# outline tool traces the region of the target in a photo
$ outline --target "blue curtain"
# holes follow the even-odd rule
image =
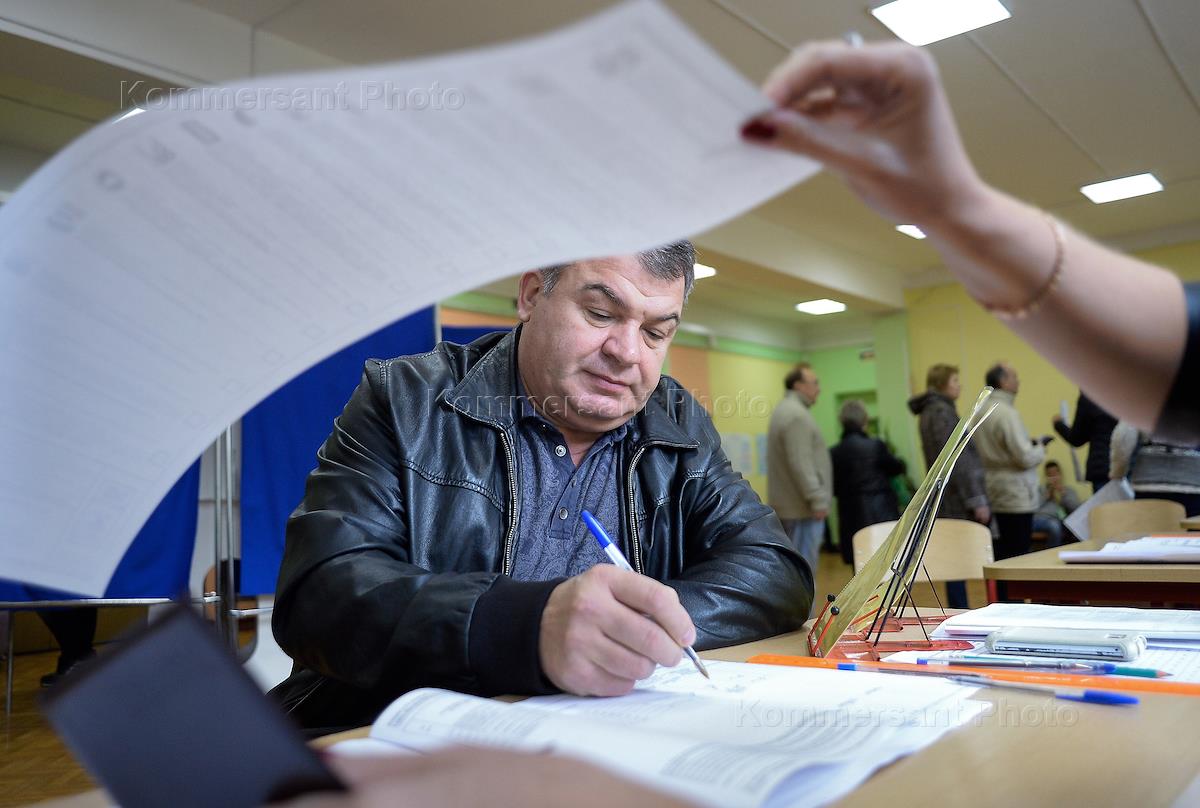
[[[200,465],[198,460],[180,478],[160,503],[139,532],[121,560],[104,593],[104,597],[174,597],[187,590],[196,531]],[[0,580],[0,601],[54,600],[77,598],[77,594]]]
[[[274,592],[283,550],[286,518],[302,499],[306,477],[316,464],[316,453],[361,378],[364,360],[427,352],[435,345],[434,309],[429,308],[409,316],[340,351],[286,384],[243,417],[241,437],[241,528],[242,558],[239,591],[247,596]]]

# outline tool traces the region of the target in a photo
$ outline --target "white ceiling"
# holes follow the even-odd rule
[[[967,144],[983,175],[996,185],[1048,209],[1085,231],[1119,245],[1141,248],[1200,238],[1200,0],[1003,0],[1013,19],[927,47],[937,58]],[[863,280],[875,275],[897,286],[945,280],[931,247],[901,235],[859,203],[834,177],[823,175],[761,206],[743,219],[752,225],[709,240],[708,258],[723,274],[698,286],[697,310],[721,308],[808,335],[790,304],[834,290],[852,306],[845,318],[862,317],[895,305],[896,294],[880,294]],[[181,0],[349,64],[385,61],[499,41],[552,28],[611,4],[605,0]],[[49,153],[106,113],[97,98],[112,106],[117,69],[68,54],[56,63],[45,47],[0,34],[0,142]],[[668,0],[668,5],[752,81],[759,82],[793,44],[856,30],[869,40],[891,37],[866,11],[883,0]],[[1152,170],[1167,186],[1163,193],[1096,207],[1077,192],[1081,184]]]

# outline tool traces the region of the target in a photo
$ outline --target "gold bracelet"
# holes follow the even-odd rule
[[[1048,214],[1044,214],[1052,229],[1055,241],[1055,253],[1050,275],[1042,286],[1024,306],[1015,309],[980,303],[984,309],[998,318],[1005,321],[1023,320],[1035,314],[1042,306],[1052,291],[1057,287],[1063,271],[1065,247],[1065,235],[1061,223]]]

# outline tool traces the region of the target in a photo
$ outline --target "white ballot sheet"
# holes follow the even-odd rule
[[[936,627],[931,635],[935,638],[983,638],[993,631],[1004,628],[1013,627],[1079,629],[1098,629],[1143,634],[1153,646],[1156,640],[1189,641],[1200,640],[1200,611],[1119,607],[1067,606],[1018,603],[993,603],[985,607],[951,616]]]
[[[949,731],[981,716],[989,706],[970,697],[977,689],[933,677],[902,677],[871,673],[804,669],[709,661],[712,680],[706,680],[688,664],[658,671],[627,696],[603,699],[569,696],[540,697],[510,704],[438,690],[417,690],[398,699],[374,722],[370,737],[415,749],[436,749],[453,742],[540,751],[549,750],[586,759],[630,777],[705,805],[723,806],[785,805],[794,807],[821,805],[847,793],[879,767],[930,744]]]
[[[686,237],[735,216],[817,171],[813,162],[740,143],[738,127],[768,101],[662,7],[644,0],[623,5],[562,31],[520,43],[412,62],[266,79],[270,87],[225,88],[97,127],[50,161],[0,211],[0,457],[0,576],[94,595],[101,592],[129,542],[169,487],[223,428],[272,391],[325,356],[420,307],[517,271],[592,256],[628,253]],[[440,104],[413,104],[404,87],[440,89]]]

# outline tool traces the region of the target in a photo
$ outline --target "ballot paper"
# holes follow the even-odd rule
[[[410,62],[268,78],[161,99],[146,111],[98,126],[57,155],[0,208],[0,343],[0,576],[94,595],[102,592],[125,549],[161,497],[220,431],[276,388],[331,353],[425,305],[518,271],[594,256],[630,253],[687,237],[730,219],[816,172],[816,163],[739,141],[740,124],[769,106],[766,98],[659,4],[645,1],[624,4],[559,32],[507,45]]]
[[[1143,609],[1127,607],[1064,606],[1020,603],[994,603],[982,608],[952,615],[937,626],[931,636],[937,638],[982,639],[995,630],[1011,627],[1078,629],[1094,629],[1129,632],[1144,635],[1152,646],[1159,641],[1177,641],[1189,646],[1200,639],[1200,611],[1163,609]]]
[[[977,689],[933,677],[904,677],[875,673],[793,668],[707,661],[712,680],[706,680],[689,664],[660,669],[626,696],[602,699],[561,695],[535,698],[512,704],[433,689],[416,690],[399,698],[373,723],[371,738],[426,752],[458,742],[557,753],[583,758],[654,788],[670,792],[705,806],[813,806],[826,804],[849,792],[879,767],[930,744],[949,731],[978,719],[990,708],[987,703],[970,698]]]
[[[1097,551],[1068,550],[1060,551],[1059,558],[1066,563],[1200,563],[1200,537],[1195,534],[1180,535],[1163,535],[1149,536],[1124,542],[1109,542]]]
[[[1090,539],[1090,513],[1096,507],[1103,504],[1134,499],[1134,492],[1127,478],[1110,480],[1064,519],[1063,524],[1081,541],[1086,541]]]

